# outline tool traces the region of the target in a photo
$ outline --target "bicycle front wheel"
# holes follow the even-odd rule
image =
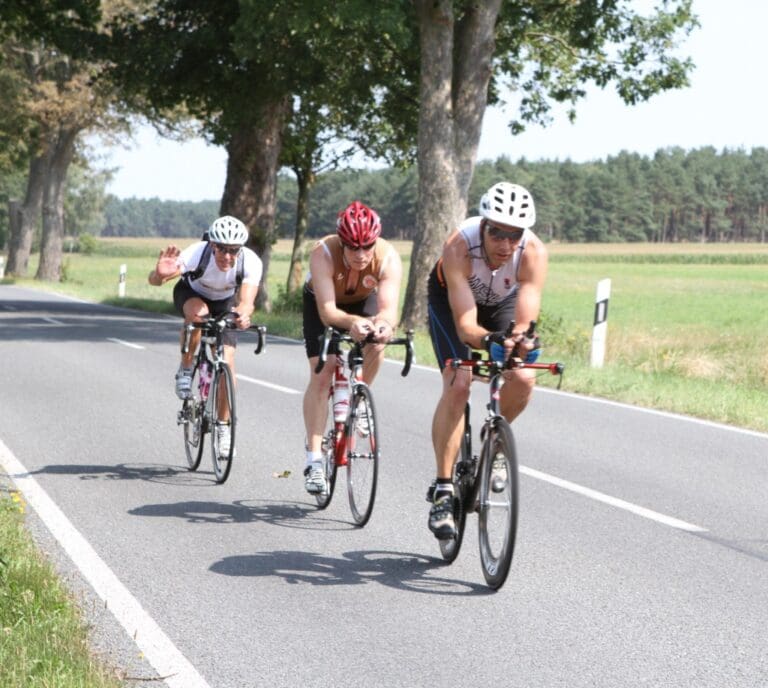
[[[479,545],[482,567],[487,584],[494,589],[500,588],[506,580],[512,559],[516,536],[518,513],[519,481],[517,457],[513,436],[508,423],[502,418],[497,418],[492,424],[483,446],[481,459],[479,501]]]
[[[200,381],[199,367],[195,366],[192,379],[191,396],[183,401],[178,417],[178,423],[183,426],[183,431],[185,451],[190,471],[195,471],[199,467],[203,453],[205,428],[204,423],[204,413],[205,405],[200,396]]]
[[[347,482],[349,502],[354,522],[361,527],[367,523],[372,513],[376,494],[379,458],[378,425],[376,421],[375,409],[370,389],[365,384],[356,384],[352,396],[351,413],[346,427],[347,437]]]
[[[235,453],[236,425],[234,380],[229,366],[225,363],[220,362],[211,383],[210,402],[212,423],[211,434],[211,445],[213,465],[216,480],[220,485],[226,481],[230,473]]]

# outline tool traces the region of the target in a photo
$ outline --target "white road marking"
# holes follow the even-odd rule
[[[557,486],[593,499],[669,526],[689,532],[707,532],[707,529],[654,511],[577,484],[525,466],[520,466],[519,470],[523,474],[545,481]]]
[[[140,345],[125,341],[120,339],[114,338],[107,338],[107,340],[127,347],[142,350],[146,348]]]
[[[300,394],[301,391],[275,384],[249,377],[241,374],[236,374],[237,379],[254,384],[262,386],[289,394]]]
[[[139,602],[123,585],[111,570],[2,441],[0,441],[0,462],[28,503],[32,507],[97,594],[104,602],[153,667],[164,680],[167,688],[212,688],[165,634],[159,626],[143,608]]]

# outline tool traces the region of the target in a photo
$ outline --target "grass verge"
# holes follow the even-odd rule
[[[122,685],[111,670],[100,663],[89,650],[87,628],[68,593],[58,579],[51,565],[40,555],[24,525],[25,502],[18,492],[0,489],[0,674],[3,688],[115,688]]]

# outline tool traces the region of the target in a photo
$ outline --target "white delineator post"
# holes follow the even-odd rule
[[[120,298],[124,298],[126,290],[126,282],[127,264],[121,264],[120,267],[119,281],[118,290],[118,294]]]
[[[590,362],[592,367],[602,367],[604,359],[607,333],[607,319],[608,305],[611,288],[611,280],[607,278],[598,282],[596,293],[592,341],[591,358]]]

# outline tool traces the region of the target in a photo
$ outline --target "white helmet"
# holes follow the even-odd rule
[[[535,224],[536,216],[534,201],[529,191],[520,185],[505,182],[501,182],[492,186],[482,197],[479,204],[479,209],[481,216],[489,221],[520,228],[530,228]]]
[[[232,245],[241,245],[245,244],[249,236],[248,230],[240,220],[231,216],[222,216],[214,221],[211,225],[208,233],[210,241],[217,243]]]

